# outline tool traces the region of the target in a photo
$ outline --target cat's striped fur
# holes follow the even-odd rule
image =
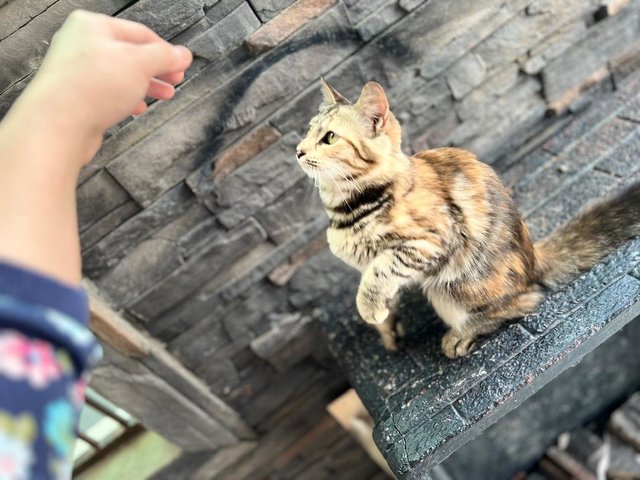
[[[394,300],[402,287],[419,283],[440,317],[450,328],[442,342],[444,353],[451,358],[466,355],[478,336],[494,331],[506,320],[522,317],[537,307],[546,289],[567,280],[640,231],[640,187],[636,186],[617,199],[591,210],[534,246],[524,223],[508,192],[492,169],[469,152],[453,148],[428,150],[412,157],[405,156],[400,149],[400,126],[388,107],[386,96],[379,85],[371,82],[365,86],[358,102],[353,105],[323,81],[324,102],[318,115],[312,119],[307,137],[298,145],[298,159],[303,169],[316,180],[329,219],[328,240],[333,253],[363,273],[357,297],[357,307],[363,319],[377,327],[387,348],[395,350],[397,333],[393,311]]]

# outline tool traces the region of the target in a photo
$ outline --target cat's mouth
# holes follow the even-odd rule
[[[315,160],[307,159],[306,158],[305,162],[307,166],[315,170],[319,169],[319,165]]]
[[[298,159],[298,162],[303,170],[308,176],[313,177],[319,170],[319,164],[315,161],[308,158]]]

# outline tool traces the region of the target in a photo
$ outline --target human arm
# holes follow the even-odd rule
[[[164,41],[148,28],[136,23],[76,10],[53,38],[45,60],[32,81],[0,124],[0,221],[3,227],[0,237],[0,259],[42,272],[70,285],[80,285],[81,265],[76,213],[75,188],[79,171],[93,156],[101,145],[104,131],[130,114],[139,114],[145,111],[144,95],[162,99],[172,98],[174,84],[180,82],[191,61],[191,55],[185,47],[175,47]]]

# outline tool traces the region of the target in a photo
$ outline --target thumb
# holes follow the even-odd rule
[[[183,46],[174,46],[166,42],[152,42],[134,47],[138,50],[139,61],[146,73],[151,77],[157,77],[162,75],[185,71],[190,65],[192,61],[192,55],[189,49]]]

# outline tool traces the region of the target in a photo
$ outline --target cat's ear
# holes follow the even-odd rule
[[[372,122],[374,133],[376,135],[384,128],[389,118],[389,104],[387,98],[381,85],[376,82],[368,82],[364,87],[358,100],[356,106],[361,113]]]
[[[330,108],[337,104],[350,104],[350,102],[336,90],[330,85],[329,85],[322,76],[320,79],[321,86],[321,90],[323,95],[323,102],[320,109]]]

